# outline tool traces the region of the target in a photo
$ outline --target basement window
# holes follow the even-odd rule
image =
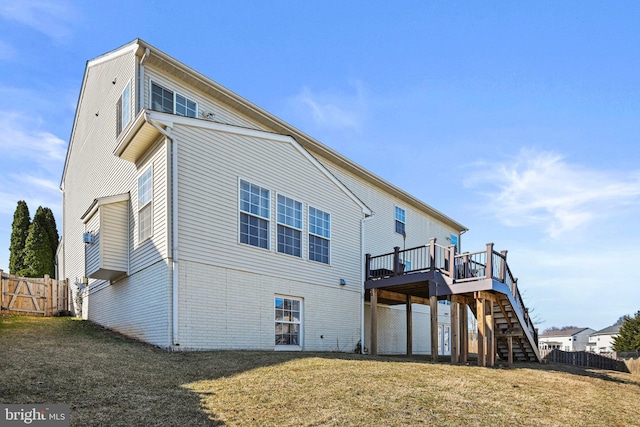
[[[275,296],[275,344],[277,347],[282,346],[302,346],[302,300],[298,298],[285,297]]]

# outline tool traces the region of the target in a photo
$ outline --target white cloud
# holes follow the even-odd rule
[[[503,223],[511,227],[526,226],[542,226],[550,237],[556,238],[568,231],[580,228],[597,220],[618,215],[631,205],[638,205],[640,201],[640,172],[625,173],[591,169],[567,162],[560,154],[522,149],[516,157],[502,162],[484,162],[476,164],[477,170],[465,180],[465,186],[478,189],[482,192],[492,213]]]
[[[324,128],[335,130],[345,129],[360,130],[366,118],[367,108],[367,95],[364,86],[361,82],[355,81],[350,84],[353,90],[353,93],[342,93],[332,90],[315,92],[306,87],[301,90],[299,94],[292,98],[290,102],[297,111],[303,113],[306,117],[310,117],[315,125]]]
[[[8,20],[11,20],[27,26],[48,36],[57,41],[66,41],[72,36],[71,25],[77,18],[77,13],[75,9],[68,1],[64,0],[49,1],[47,0],[3,0],[0,6],[0,16]]]
[[[16,112],[0,112],[0,155],[5,159],[9,158],[25,160],[51,171],[60,172],[66,155],[66,142],[49,132],[39,129],[39,120]]]

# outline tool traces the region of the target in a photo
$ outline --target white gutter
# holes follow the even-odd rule
[[[365,222],[373,217],[374,213],[372,211],[370,216],[366,216],[361,219],[361,256],[360,258],[362,263],[361,266],[361,317],[360,321],[361,325],[361,336],[360,340],[361,344],[361,354],[364,354],[365,344],[365,291],[364,284],[366,279],[365,274],[365,267],[364,263],[365,257]]]
[[[171,196],[172,210],[171,214],[172,218],[171,239],[171,252],[172,264],[171,268],[172,274],[172,346],[179,346],[178,331],[178,235],[178,142],[172,135],[171,128],[164,129],[154,121],[146,114],[145,119],[163,134],[171,144],[172,149],[171,154]]]

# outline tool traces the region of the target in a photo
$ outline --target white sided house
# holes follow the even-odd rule
[[[598,354],[609,353],[613,353],[613,346],[615,342],[615,338],[618,337],[621,325],[613,325],[593,333],[589,337],[589,341],[587,349],[589,351]]]
[[[559,349],[563,351],[573,352],[574,351],[586,351],[589,344],[589,337],[596,331],[590,328],[568,328],[568,329],[548,331],[539,335],[539,345],[541,350],[546,350]]]
[[[371,280],[368,254],[399,253],[399,247],[437,249],[439,262],[452,268],[460,263],[453,258],[460,248],[438,245],[459,242],[465,227],[234,93],[139,39],[87,62],[62,179],[63,203],[63,239],[58,261],[60,278],[69,278],[76,314],[128,335],[165,348],[177,350],[204,349],[234,349],[340,351],[365,350],[372,341],[376,353],[429,353],[436,338],[442,355],[451,353],[450,294],[430,294],[441,310],[408,292],[399,306],[389,288],[381,298],[364,283]],[[379,274],[378,281],[412,272],[421,263],[407,252],[397,256],[393,274]],[[525,314],[523,305],[512,326]],[[516,296],[515,280],[509,292]]]

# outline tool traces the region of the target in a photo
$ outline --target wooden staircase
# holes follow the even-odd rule
[[[456,307],[469,307],[478,321],[478,361],[483,366],[492,366],[498,357],[504,361],[541,362],[537,333],[522,299],[517,283],[507,264],[507,251],[497,252],[493,250],[493,244],[489,243],[485,251],[457,254],[455,246],[444,247],[437,244],[434,238],[429,245],[403,250],[396,247],[392,253],[366,257],[365,289],[377,305],[379,295],[385,299],[382,303],[397,304],[403,300],[430,304],[433,310],[438,299],[447,299]],[[466,320],[457,322],[454,329],[460,331],[461,336],[466,336]],[[466,360],[468,354],[459,353],[451,360]],[[455,347],[466,350],[462,339],[457,339]],[[372,319],[372,326],[378,320]],[[463,311],[456,308],[458,314]]]

